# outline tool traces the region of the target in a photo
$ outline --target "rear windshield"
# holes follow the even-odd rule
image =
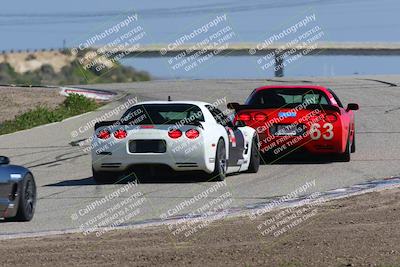
[[[122,116],[121,121],[124,124],[132,124],[136,125],[153,124],[173,124],[177,123],[184,124],[189,124],[194,123],[200,121],[204,121],[204,117],[202,111],[198,106],[189,104],[146,104],[142,105],[137,105],[133,107],[126,111],[124,115]]]
[[[329,104],[328,99],[324,92],[317,90],[303,88],[297,89],[298,88],[288,89],[272,89],[262,90],[255,93],[250,96],[246,103],[248,105],[254,105],[266,107],[278,107],[287,106],[292,107],[297,105],[306,104],[308,105],[313,104]]]

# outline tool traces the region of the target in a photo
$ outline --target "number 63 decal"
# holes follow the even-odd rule
[[[320,131],[321,125],[319,124],[312,124],[311,127],[310,132],[310,136],[312,140],[318,140],[322,137],[321,136],[326,140],[329,140],[333,139],[334,135],[333,129],[333,125],[330,123],[326,123],[321,127],[325,130],[324,133],[321,133],[321,129]]]

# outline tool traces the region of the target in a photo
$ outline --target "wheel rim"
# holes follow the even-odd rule
[[[24,195],[25,205],[25,210],[27,215],[30,216],[33,212],[35,204],[35,186],[32,180],[30,179],[29,179],[26,184]]]

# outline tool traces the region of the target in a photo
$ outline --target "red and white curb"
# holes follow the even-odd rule
[[[80,88],[64,87],[60,87],[60,94],[66,96],[70,95],[71,94],[77,94],[82,95],[88,98],[103,101],[110,101],[118,94],[116,93],[104,90],[90,89]]]

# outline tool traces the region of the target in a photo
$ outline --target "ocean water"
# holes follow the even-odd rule
[[[127,65],[132,66],[138,69],[149,70],[155,79],[202,79],[235,78],[253,78],[258,79],[274,77],[274,71],[271,69],[265,70],[261,69],[257,63],[255,57],[215,57],[209,63],[190,71],[180,70],[175,72],[168,64],[168,59],[164,59],[152,58],[148,59],[138,58],[129,58],[123,61]],[[299,76],[309,76],[313,77],[322,76],[370,75],[387,74],[400,74],[400,57],[348,56],[309,56],[288,65],[284,70],[284,76],[290,77]]]

